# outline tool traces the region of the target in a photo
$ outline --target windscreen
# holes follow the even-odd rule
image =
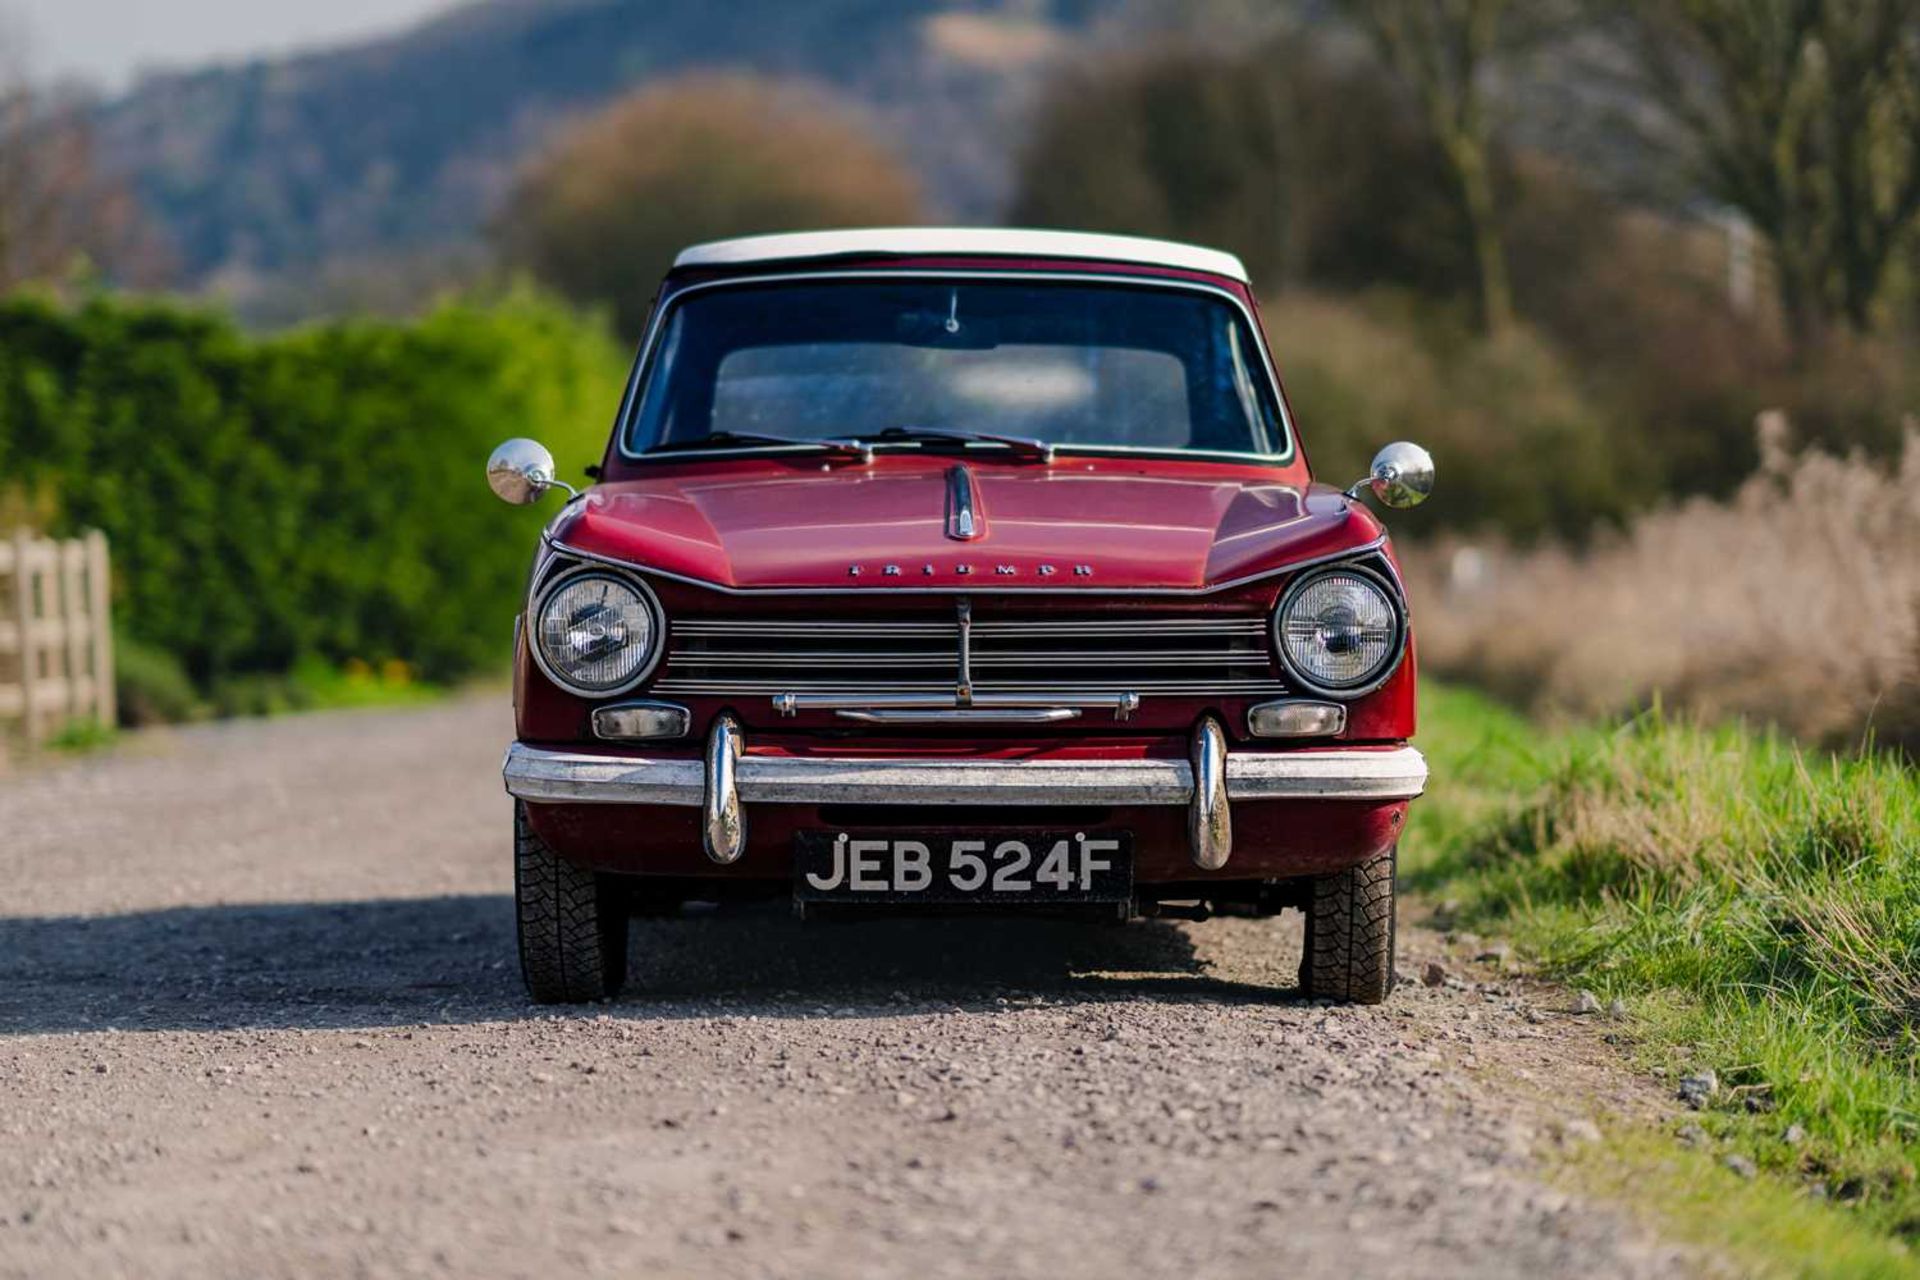
[[[1063,447],[1171,450],[1271,455],[1286,452],[1286,438],[1275,397],[1243,313],[1225,298],[1196,290],[1126,284],[917,279],[844,279],[730,286],[698,291],[673,304],[658,337],[628,434],[630,451],[681,446],[719,434],[876,440],[890,429],[993,433],[1036,438]]]

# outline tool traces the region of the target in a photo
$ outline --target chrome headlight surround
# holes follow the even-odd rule
[[[1273,644],[1285,671],[1303,691],[1337,699],[1354,699],[1378,689],[1397,671],[1405,653],[1408,635],[1407,614],[1403,597],[1392,580],[1367,564],[1348,562],[1320,566],[1303,572],[1289,585],[1273,611],[1270,627]],[[1336,683],[1316,678],[1306,672],[1288,647],[1285,628],[1288,613],[1308,587],[1332,577],[1351,577],[1380,593],[1392,618],[1393,632],[1384,657],[1360,679]]]
[[[599,565],[577,565],[558,571],[536,594],[527,613],[527,644],[537,667],[549,680],[567,692],[583,698],[602,699],[626,693],[645,681],[657,666],[665,650],[665,620],[663,611],[652,589],[638,577]],[[561,591],[591,580],[604,580],[632,593],[646,611],[650,626],[648,652],[634,671],[618,682],[604,686],[584,685],[558,671],[545,650],[543,621],[547,609]]]

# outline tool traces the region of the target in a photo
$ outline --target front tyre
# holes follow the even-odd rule
[[[1299,985],[1308,997],[1363,1004],[1378,1004],[1388,996],[1394,981],[1396,848],[1336,874],[1317,877],[1312,881]]]
[[[628,926],[626,907],[617,878],[580,868],[560,858],[531,829],[523,802],[515,801],[515,894],[519,951],[524,982],[532,999],[540,1003],[577,1003],[607,999],[617,994],[625,981]]]

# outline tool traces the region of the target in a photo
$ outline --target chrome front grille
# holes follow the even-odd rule
[[[1031,694],[1064,697],[1127,693],[1150,695],[1261,694],[1284,692],[1273,661],[1266,624],[1261,618],[1142,618],[972,619],[966,645],[972,692],[982,696]],[[775,619],[674,619],[664,669],[652,689],[663,694],[777,695],[781,694],[952,693],[961,671],[962,628],[959,619],[863,620],[800,617]]]

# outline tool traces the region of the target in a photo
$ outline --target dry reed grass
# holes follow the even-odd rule
[[[1901,458],[1891,470],[1857,457],[1790,451],[1785,417],[1768,413],[1760,421],[1762,467],[1726,502],[1695,500],[1648,513],[1582,551],[1553,546],[1526,552],[1454,541],[1414,549],[1407,557],[1423,664],[1436,673],[1466,679],[1534,709],[1611,716],[1655,701],[1711,719],[1736,717],[1778,726],[1807,741],[1841,746],[1866,736],[1920,753],[1920,422],[1908,421]]]

